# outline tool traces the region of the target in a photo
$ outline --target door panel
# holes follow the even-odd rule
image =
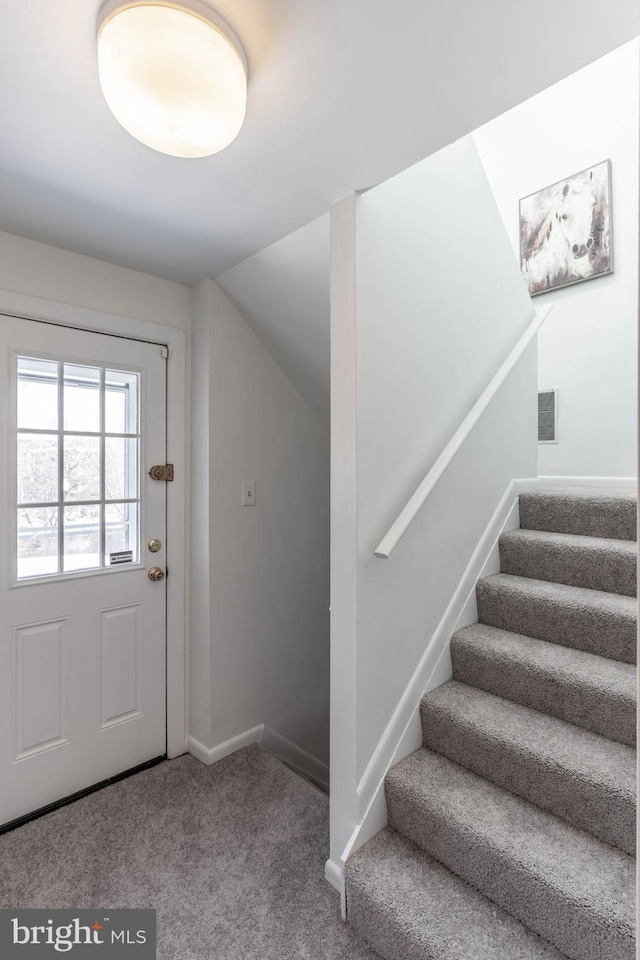
[[[147,471],[166,458],[166,365],[160,346],[26,320],[0,318],[0,446],[8,468],[0,475],[0,595],[0,824],[14,819],[166,752],[166,584],[148,580],[150,566],[166,569],[166,483],[151,480]],[[154,537],[162,548],[151,554],[145,545]]]

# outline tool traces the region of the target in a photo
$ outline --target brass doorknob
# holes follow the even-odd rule
[[[164,571],[160,568],[155,566],[148,570],[148,577],[151,581],[158,582],[164,580],[165,576]]]

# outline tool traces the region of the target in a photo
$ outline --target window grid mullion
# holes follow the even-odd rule
[[[58,515],[57,548],[57,563],[55,576],[65,575],[65,534],[66,530],[65,511],[66,506],[98,506],[100,519],[100,555],[98,569],[107,569],[106,558],[106,507],[110,502],[137,506],[136,541],[139,541],[141,502],[141,489],[136,490],[137,496],[106,500],[106,437],[136,441],[136,457],[131,458],[128,443],[124,445],[124,481],[130,486],[135,483],[140,487],[140,447],[141,443],[139,387],[136,396],[136,421],[131,432],[130,394],[128,388],[124,391],[126,404],[125,423],[129,430],[125,432],[106,432],[106,395],[107,387],[106,366],[95,364],[100,373],[99,392],[99,410],[100,424],[99,431],[65,430],[65,361],[50,359],[57,367],[57,406],[58,420],[57,429],[32,428],[15,426],[16,434],[31,434],[48,435],[57,439],[58,459],[58,499],[52,502],[24,503],[16,504],[19,509],[56,508]],[[100,439],[100,500],[67,501],[64,493],[65,461],[65,436],[92,436]]]
[[[118,498],[103,501],[101,500],[71,501],[54,501],[32,502],[22,502],[17,504],[19,509],[32,509],[37,508],[42,509],[66,506],[98,506],[103,502],[107,505],[122,503],[138,503],[140,498]]]
[[[17,434],[27,434],[48,435],[55,436],[59,431],[65,436],[76,436],[99,437],[103,435],[110,438],[123,439],[138,439],[140,434],[134,433],[119,433],[103,431],[104,432],[96,431],[66,430],[58,431],[54,429],[42,429],[36,428],[22,427],[17,429]]]

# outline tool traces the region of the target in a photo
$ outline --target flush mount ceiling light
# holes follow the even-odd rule
[[[247,95],[247,72],[245,55],[235,35],[203,0],[178,0],[174,3],[163,0],[108,0],[100,10],[97,35],[99,79],[107,104],[118,121],[132,136],[153,149],[177,157],[192,158],[208,156],[223,150],[236,138],[244,121]]]

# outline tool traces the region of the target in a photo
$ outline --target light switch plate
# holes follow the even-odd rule
[[[256,485],[255,481],[242,481],[242,506],[252,506],[255,504],[256,492]]]

